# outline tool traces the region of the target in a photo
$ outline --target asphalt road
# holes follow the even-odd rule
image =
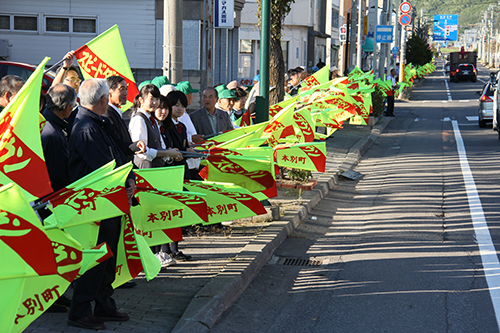
[[[439,69],[427,78],[423,84],[413,90],[410,102],[396,102],[395,117],[355,169],[364,176],[358,181],[343,181],[320,202],[313,211],[276,252],[276,257],[268,263],[236,302],[223,316],[211,331],[220,332],[499,332],[494,306],[499,313],[500,267],[497,254],[500,249],[499,200],[500,194],[500,174],[497,170],[500,142],[497,134],[489,127],[482,129],[477,125],[477,94],[489,76],[487,68],[479,67],[480,74],[478,82],[450,83]],[[295,266],[282,264],[284,258],[311,259],[319,261],[317,266]],[[491,235],[489,249],[487,235]],[[482,215],[487,225],[481,224]]]

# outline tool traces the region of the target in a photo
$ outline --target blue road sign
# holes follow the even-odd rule
[[[434,15],[433,34],[433,41],[456,41],[458,33],[457,34],[458,28],[458,15]]]
[[[383,25],[385,26],[379,25],[376,26],[375,37],[375,41],[378,43],[392,43],[393,41],[393,26]]]
[[[393,54],[397,54],[399,50],[399,47],[395,46],[392,48],[392,52]]]

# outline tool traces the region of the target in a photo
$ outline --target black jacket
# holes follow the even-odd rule
[[[51,111],[47,109],[45,109],[42,114],[46,120],[46,122],[41,134],[42,147],[43,149],[45,160],[53,191],[57,191],[65,187],[70,183],[70,179],[68,169],[69,158],[68,143],[68,137],[71,130],[70,126],[67,121],[60,118]]]
[[[112,130],[110,121],[106,118],[102,117],[83,107],[79,107],[78,113],[73,126],[69,142],[69,174],[71,182],[75,181],[88,174],[96,170],[102,166],[115,159],[117,167],[130,162],[113,139],[109,131]]]
[[[184,124],[179,122],[180,126],[180,134],[176,124],[173,124],[169,129],[165,130],[160,129],[162,134],[163,139],[167,148],[176,148],[181,151],[185,151],[189,148],[189,144],[187,138],[187,130]],[[185,159],[180,160],[182,161],[174,161],[172,165],[185,165],[185,170],[184,179],[189,179],[190,172],[187,163]]]
[[[111,129],[110,133],[112,137],[117,144],[130,161],[133,161],[135,154],[135,152],[139,150],[135,142],[134,144],[131,139],[130,134],[123,120],[112,107],[108,105],[107,111],[102,116],[110,120],[111,124]]]

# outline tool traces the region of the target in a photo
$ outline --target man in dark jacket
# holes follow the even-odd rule
[[[99,79],[90,79],[83,82],[80,88],[80,107],[73,126],[69,142],[69,175],[72,182],[96,170],[114,159],[118,167],[129,161],[115,142],[109,133],[110,121],[102,116],[107,109],[109,88],[105,80]],[[115,278],[116,262],[117,257],[113,256],[90,270],[74,282],[74,292],[68,318],[68,325],[90,329],[106,329],[105,321],[124,321],[129,320],[129,315],[118,311],[115,301],[111,297],[113,293],[112,284]],[[120,230],[121,216],[101,221],[97,243],[106,242],[116,256]],[[126,184],[129,199],[135,186],[134,180],[131,175]],[[94,313],[91,306],[91,301],[95,302]]]
[[[67,186],[70,182],[68,168],[69,161],[68,140],[71,129],[67,121],[65,120],[78,105],[76,102],[77,95],[75,90],[69,86],[62,84],[57,84],[48,90],[48,94],[47,108],[43,111],[43,115],[46,120],[46,123],[41,134],[41,138],[45,161],[53,190],[55,192]]]
[[[133,143],[129,134],[128,127],[125,123],[122,117],[122,112],[120,109],[121,106],[126,104],[128,95],[127,86],[125,79],[119,76],[109,76],[106,80],[109,87],[109,98],[107,110],[103,115],[103,117],[110,119],[113,138],[118,145],[122,150],[122,151],[132,162],[135,152],[142,153],[146,151],[146,145],[141,141]]]

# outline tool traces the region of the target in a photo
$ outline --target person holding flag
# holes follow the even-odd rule
[[[182,154],[176,149],[168,149],[162,136],[159,122],[155,115],[156,112],[165,113],[165,119],[170,116],[170,104],[160,104],[162,96],[158,87],[152,84],[146,84],[141,89],[134,101],[134,111],[129,126],[130,135],[133,141],[144,141],[147,147],[146,153],[139,154],[134,157],[134,161],[138,168],[142,169],[159,167],[163,167],[176,161],[182,160]],[[167,267],[176,263],[167,255],[168,244],[154,245],[151,249],[160,262],[162,267]]]
[[[21,77],[14,75],[5,75],[0,81],[0,113],[7,106],[14,97],[21,89],[25,82]]]
[[[196,129],[197,133],[206,136],[223,132],[234,128],[227,112],[221,110],[216,108],[216,104],[218,100],[218,93],[216,89],[212,87],[206,87],[202,94],[202,100],[203,108],[197,110],[190,114],[193,123]]]
[[[397,73],[396,71],[393,67],[390,72],[390,75],[386,79],[391,81],[392,88],[391,91],[387,95],[387,108],[386,113],[385,115],[389,117],[395,117],[394,112],[394,94],[398,87],[397,82]]]
[[[110,126],[109,121],[102,117],[108,106],[109,87],[104,79],[88,79],[83,82],[80,88],[80,101],[81,105],[76,116],[69,140],[69,173],[70,181],[75,181],[87,175],[115,159],[117,167],[126,164],[128,160],[109,134]],[[106,242],[115,255],[86,272],[74,282],[74,292],[68,316],[68,325],[89,329],[106,329],[105,321],[129,321],[129,315],[118,311],[116,304],[112,297],[113,293],[112,284],[115,278],[117,246],[120,234],[121,216],[105,219],[100,222],[97,244]],[[135,182],[133,173],[130,173],[126,182],[127,194],[130,202],[135,190]],[[92,312],[91,302],[96,302]]]
[[[188,103],[186,96],[182,91],[172,91],[167,96],[162,104],[170,107],[166,109],[169,113],[169,117],[164,116],[159,112],[160,107],[155,113],[158,119],[162,125],[161,130],[162,136],[167,146],[185,152],[189,150],[192,151],[189,147],[189,142],[187,136],[187,130],[185,125],[180,121],[180,117],[184,114]],[[172,242],[167,245],[164,250],[170,257],[174,261],[187,261],[192,259],[192,256],[184,254],[178,247],[178,242]],[[173,165],[185,165],[184,180],[190,180],[190,174],[187,162],[185,159],[173,161]]]
[[[289,80],[289,84],[285,90],[291,97],[298,95],[299,89],[301,88],[301,84],[300,75],[295,69],[291,69],[288,73]]]

